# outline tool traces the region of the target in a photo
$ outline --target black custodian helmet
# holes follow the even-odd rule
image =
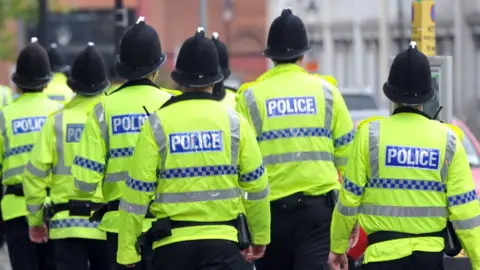
[[[17,58],[16,69],[12,76],[12,80],[19,88],[30,89],[40,89],[45,87],[51,80],[53,75],[51,69],[47,52],[38,42],[38,38],[31,38],[31,43],[22,50]]]
[[[65,64],[65,60],[64,59],[58,50],[58,46],[56,43],[52,43],[48,49],[47,51],[52,71],[55,72],[59,72],[63,73],[68,72],[70,68],[69,66]]]
[[[218,53],[219,59],[219,63],[225,80],[231,75],[231,71],[229,68],[229,55],[227,46],[221,41],[219,40],[219,36],[217,32],[212,33],[212,40],[216,47]]]
[[[119,76],[127,80],[133,80],[143,78],[155,72],[165,63],[167,56],[162,50],[162,48],[159,37],[155,29],[146,23],[144,17],[139,17],[135,25],[132,26],[125,31],[120,43],[120,51],[115,64],[115,70]]]
[[[436,90],[432,87],[431,80],[431,70],[428,58],[416,48],[416,44],[412,42],[410,47],[396,56],[391,66],[388,80],[383,86],[384,93],[388,99],[395,103],[409,105],[419,105],[424,104],[432,100],[436,94]]]
[[[89,42],[87,47],[77,56],[74,62],[71,73],[67,81],[68,86],[75,92],[81,95],[92,96],[102,93],[110,84],[108,78],[104,60],[97,50],[92,42]]]
[[[272,23],[269,30],[267,41],[267,46],[263,53],[267,57],[273,60],[289,60],[294,59],[303,55],[307,52],[311,50],[308,44],[307,32],[303,21],[298,17],[293,14],[291,8],[287,8],[282,11],[281,16],[277,17]]]
[[[223,80],[223,76],[221,70],[217,50],[213,42],[209,39],[205,37],[205,33],[202,27],[199,27],[194,36],[187,39],[183,44],[179,52],[174,70],[171,74],[171,77],[177,84],[192,87],[202,87],[215,84]]]

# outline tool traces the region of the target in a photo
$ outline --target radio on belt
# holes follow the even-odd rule
[[[294,115],[303,115],[310,114],[315,115],[317,112],[315,96],[307,96],[305,97],[289,97],[269,99],[266,102],[267,113],[268,117],[274,117]]]
[[[113,135],[117,134],[130,133],[136,133],[140,132],[140,130],[143,124],[147,118],[147,114],[127,114],[125,115],[120,115],[112,116],[111,121],[112,129],[112,133]]]
[[[27,118],[16,119],[12,120],[13,135],[14,134],[20,134],[40,131],[46,119],[46,117],[29,117]]]

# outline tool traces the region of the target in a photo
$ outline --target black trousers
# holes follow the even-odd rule
[[[444,270],[443,257],[443,252],[423,252],[415,251],[410,256],[395,260],[380,262],[369,263],[361,266],[361,270],[426,270]]]
[[[296,209],[287,210],[283,210],[276,206],[272,203],[271,214],[271,243],[267,247],[265,257],[255,262],[255,266],[257,270],[329,270],[328,261],[328,257],[330,249],[330,227],[332,214],[332,210],[328,205],[300,206]]]
[[[152,270],[233,270],[243,270],[244,262],[239,250],[237,243],[225,240],[194,240],[175,243],[156,248],[153,252],[153,261]]]
[[[112,233],[107,232],[107,257],[109,262],[110,268],[108,269],[116,270],[120,269],[141,270],[151,270],[152,258],[152,252],[151,247],[146,247],[142,251],[142,260],[136,264],[134,268],[126,268],[125,266],[121,265],[116,262],[116,257],[118,246],[118,234]]]
[[[45,244],[36,244],[30,241],[29,236],[29,229],[27,221],[25,217],[21,217],[13,219],[4,222],[4,227],[6,235],[6,239],[10,261],[13,270],[55,270],[55,264],[53,246],[51,241]]]
[[[106,247],[106,241],[102,240],[85,239],[77,238],[68,238],[64,239],[54,240],[54,246],[57,270],[104,270],[109,268],[109,264],[105,255]]]

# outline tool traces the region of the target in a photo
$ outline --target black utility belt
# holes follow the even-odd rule
[[[69,202],[68,203],[64,203],[54,204],[50,207],[50,217],[53,217],[56,213],[64,211],[69,211],[69,215],[72,216],[81,216],[90,217],[91,215],[91,211],[94,211],[100,208],[105,204],[101,203],[97,203],[89,201],[75,200],[69,200]]]
[[[16,184],[12,185],[7,185],[5,191],[4,190],[4,195],[13,195],[21,197],[24,197],[23,187],[22,184]]]
[[[249,231],[247,222],[246,218],[244,214],[240,214],[236,219],[228,221],[203,222],[193,221],[178,221],[172,220],[168,217],[159,219],[153,222],[151,228],[146,232],[141,235],[137,240],[137,250],[138,250],[145,245],[152,245],[156,241],[163,239],[172,235],[172,229],[191,227],[200,226],[215,226],[222,225],[231,226],[238,230],[238,243],[241,250],[248,248],[251,244],[251,236]]]
[[[306,195],[301,192],[293,194],[288,196],[271,202],[271,206],[272,210],[283,210],[285,211],[296,210],[310,206],[323,205],[329,206],[332,210],[335,206],[336,202],[336,196],[335,191],[331,191],[326,194],[322,195]]]
[[[88,219],[92,222],[92,221],[96,221],[100,222],[105,214],[109,212],[116,211],[120,210],[119,209],[120,200],[115,200],[107,203],[100,207],[101,208],[96,209],[92,216]],[[149,211],[148,211],[145,217],[148,218],[154,218],[154,215]]]
[[[417,234],[413,234],[397,232],[389,231],[381,231],[373,233],[367,236],[368,246],[382,242],[393,240],[412,238],[429,237],[439,237],[444,238],[445,236],[445,230],[441,230],[443,231],[429,233]]]

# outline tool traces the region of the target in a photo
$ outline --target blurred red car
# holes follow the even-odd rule
[[[462,130],[464,134],[463,143],[470,165],[472,173],[475,183],[475,188],[478,196],[480,196],[480,144],[476,138],[471,132],[469,128],[461,121],[455,118],[453,120],[453,124],[458,127]],[[361,228],[359,239],[356,245],[351,249],[347,253],[352,259],[357,260],[364,252],[367,246],[367,239],[366,235]],[[352,114],[353,121],[355,126],[357,126],[359,122],[365,118],[375,115],[382,116],[387,116],[386,111],[377,111],[376,113],[369,116],[366,116],[363,112],[361,116]]]

